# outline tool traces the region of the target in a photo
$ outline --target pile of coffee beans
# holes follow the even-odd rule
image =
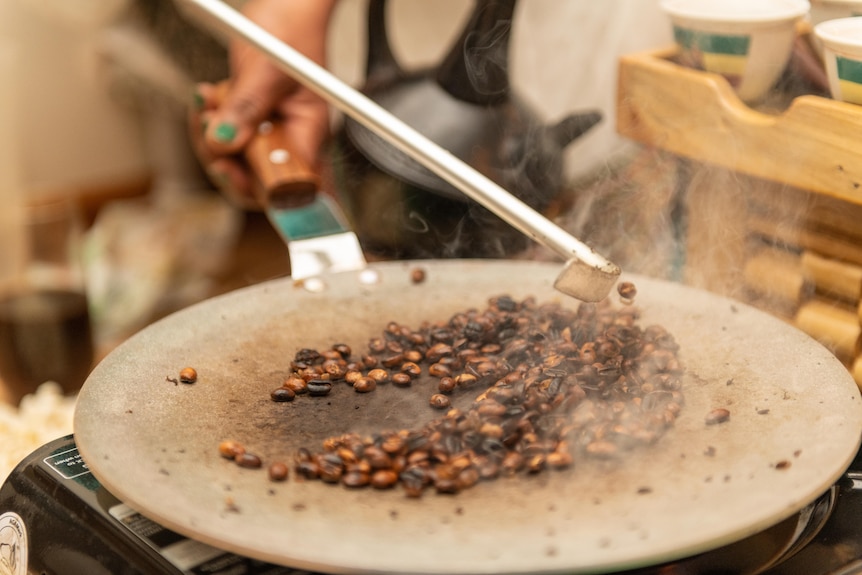
[[[634,305],[581,304],[574,309],[555,303],[538,304],[532,296],[520,301],[504,295],[490,299],[485,309],[468,309],[440,322],[428,322],[414,328],[391,321],[379,336],[370,339],[366,350],[358,355],[346,344],[334,344],[328,350],[301,349],[291,363],[292,375],[271,396],[274,401],[292,401],[297,394],[326,395],[341,381],[360,393],[373,392],[380,384],[408,388],[420,378],[435,380],[434,392],[427,400],[430,408],[444,412],[419,429],[384,430],[367,436],[351,433],[327,439],[318,450],[300,449],[292,465],[297,476],[355,487],[391,488],[400,484],[408,496],[417,497],[429,489],[441,493],[455,493],[501,476],[568,468],[583,457],[612,458],[634,448],[654,443],[671,427],[685,402],[681,389],[682,368],[677,357],[678,346],[672,335],[659,325],[639,326],[639,313]],[[450,399],[457,394],[471,394],[472,402],[465,409],[452,408]]]

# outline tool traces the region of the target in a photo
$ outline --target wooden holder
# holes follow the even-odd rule
[[[851,372],[858,387],[862,390],[862,357],[857,357],[853,363],[851,367]]]
[[[747,287],[759,296],[782,306],[790,306],[796,309],[802,302],[807,290],[800,259],[798,255],[783,250],[763,248],[747,260],[744,270],[744,277]]]
[[[793,322],[798,328],[819,341],[831,350],[841,360],[850,363],[857,357],[860,334],[862,330],[856,313],[819,300],[812,300],[802,305],[799,309]]]
[[[849,238],[834,235],[814,230],[783,225],[779,222],[768,218],[752,214],[748,216],[747,227],[749,232],[782,244],[796,247],[803,250],[812,251],[827,257],[839,259],[853,265],[862,266],[862,245]]]
[[[801,261],[802,271],[805,277],[816,286],[817,291],[825,295],[832,296],[852,304],[859,302],[862,294],[862,267],[839,261],[825,258],[811,251],[807,251],[802,254]]]
[[[619,64],[616,129],[620,135],[694,161],[686,198],[689,221],[686,243],[686,282],[722,293],[735,294],[738,280],[759,300],[777,302],[795,310],[791,322],[828,347],[853,370],[857,382],[862,386],[862,363],[859,346],[862,327],[862,229],[858,224],[862,215],[862,107],[814,95],[786,96],[781,106],[753,108],[742,102],[724,77],[676,64],[676,47],[621,57]],[[769,250],[750,253],[751,244],[782,246],[790,251]]]
[[[756,111],[742,102],[725,79],[718,75],[686,68],[673,62],[676,48],[624,56],[620,59],[617,110],[617,130],[622,135],[698,161],[718,165],[735,171],[828,195],[856,204],[862,204],[862,149],[859,145],[859,136],[862,132],[862,107],[822,97],[805,95],[795,98],[787,109],[777,114]]]

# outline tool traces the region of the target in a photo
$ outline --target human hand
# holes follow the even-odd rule
[[[196,86],[194,106],[189,115],[189,129],[195,152],[212,180],[231,201],[244,208],[259,208],[254,192],[254,179],[241,155],[262,121],[276,116],[287,140],[291,142],[293,151],[311,166],[318,164],[318,151],[330,132],[327,102],[278,69],[266,56],[244,41],[234,40],[230,46],[231,77],[220,84],[201,83]],[[244,15],[313,61],[321,65],[325,63],[326,29],[336,0],[249,0],[243,8]]]

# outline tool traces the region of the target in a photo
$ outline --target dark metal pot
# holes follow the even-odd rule
[[[563,187],[563,152],[566,146],[601,120],[600,112],[573,114],[552,125],[544,125],[532,110],[519,99],[510,86],[508,72],[509,37],[516,0],[478,0],[468,24],[439,67],[407,73],[397,64],[387,37],[385,0],[370,0],[368,14],[368,53],[364,93],[388,111],[537,210],[544,213]],[[336,137],[336,174],[343,199],[352,211],[358,233],[365,249],[380,255],[395,258],[456,257],[503,257],[523,250],[528,240],[492,213],[349,117]]]

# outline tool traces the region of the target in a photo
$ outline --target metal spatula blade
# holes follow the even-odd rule
[[[270,222],[286,243],[290,259],[291,275],[294,279],[305,279],[329,271],[346,271],[362,269],[366,266],[366,261],[356,234],[350,229],[349,222],[336,202],[320,190],[320,176],[294,153],[278,120],[262,123],[245,152],[246,159],[259,182],[257,193]]]
[[[286,242],[290,259],[291,276],[297,280],[315,276],[328,271],[336,272],[363,269],[366,265],[364,255],[356,235],[346,224],[346,219],[337,204],[330,198],[318,192],[311,203],[296,208],[281,208],[270,206],[267,210],[267,216],[272,224]]]

